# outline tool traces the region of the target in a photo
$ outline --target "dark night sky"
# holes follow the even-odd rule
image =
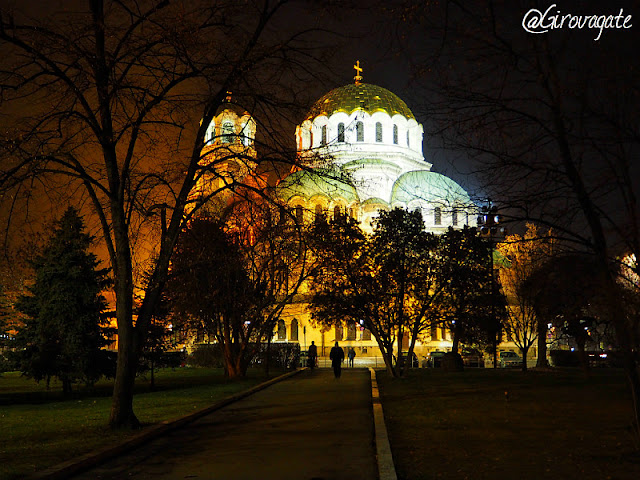
[[[479,187],[475,179],[465,174],[475,167],[464,152],[443,149],[437,133],[439,126],[431,122],[428,114],[430,97],[441,86],[435,69],[420,76],[417,71],[433,62],[447,62],[460,75],[475,76],[474,66],[468,64],[469,58],[437,58],[442,40],[441,32],[436,29],[445,24],[443,7],[447,2],[417,2],[407,2],[429,12],[430,18],[423,23],[408,21],[397,24],[389,21],[391,14],[380,7],[365,8],[361,15],[342,19],[345,30],[354,32],[354,39],[345,46],[344,52],[337,56],[334,69],[342,78],[344,83],[352,82],[354,61],[358,58],[364,69],[364,81],[381,85],[399,95],[408,105],[425,128],[424,152],[427,159],[433,163],[433,170],[447,174],[472,191]],[[566,53],[558,59],[558,73],[571,83],[584,72],[596,72],[613,75],[621,71],[629,77],[625,79],[615,78],[618,83],[629,89],[638,89],[639,54],[634,49],[640,42],[640,2],[627,0],[614,2],[565,0],[561,1],[494,1],[496,26],[501,36],[517,45],[529,42],[533,36],[544,37],[553,48],[557,47]],[[522,23],[525,16],[533,7],[543,12],[556,3],[549,14],[572,15],[618,15],[622,8],[624,16],[631,15],[632,29],[604,29],[597,40],[599,29],[552,29],[546,33],[536,34],[525,32]],[[590,93],[605,102],[621,102],[618,92],[595,86],[586,86]],[[463,49],[468,39],[449,34],[447,41],[460,42]],[[458,27],[451,16],[452,30]],[[489,28],[486,24],[478,28]],[[536,15],[533,11],[528,18]]]

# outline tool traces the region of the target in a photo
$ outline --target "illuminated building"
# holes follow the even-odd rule
[[[404,101],[385,88],[362,82],[361,71],[357,63],[355,82],[330,91],[315,103],[304,120],[296,129],[295,136],[299,165],[276,185],[276,196],[291,209],[296,219],[303,223],[311,222],[317,214],[329,218],[338,214],[346,214],[358,220],[364,231],[371,232],[373,221],[381,209],[389,210],[397,207],[421,211],[427,232],[441,233],[452,227],[476,226],[477,208],[463,188],[451,179],[431,170],[432,165],[423,156],[423,128]],[[246,176],[255,165],[252,161],[255,156],[252,139],[256,137],[255,124],[250,115],[230,103],[220,109],[209,128],[204,162],[216,162],[217,184],[211,184],[212,178],[202,177],[193,193],[192,198],[201,197],[238,177]],[[357,359],[379,354],[377,344],[368,331],[355,324],[342,326],[323,333],[310,324],[310,315],[304,302],[289,305],[279,321],[274,336],[274,342],[299,342],[303,351],[314,340],[321,354],[338,339],[343,347],[355,347]],[[419,357],[431,350],[447,350],[451,348],[450,334],[439,327],[431,329],[429,344],[416,346]],[[225,157],[223,148],[226,140],[230,154],[238,150],[238,163],[218,159]],[[207,148],[216,147],[211,160],[207,160]]]

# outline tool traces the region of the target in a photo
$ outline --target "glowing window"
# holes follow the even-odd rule
[[[337,141],[340,142],[344,142],[345,140],[345,128],[344,123],[339,123],[338,126],[338,134]]]
[[[434,210],[434,224],[437,225],[441,225],[442,216],[440,207],[436,207]]]
[[[286,340],[286,328],[284,320],[278,320],[277,329],[277,336],[278,340]]]
[[[233,143],[235,134],[233,122],[228,121],[224,121],[222,125],[222,142],[225,143]]]
[[[393,142],[394,144],[398,144],[398,127],[397,125],[393,125]]]
[[[382,124],[379,122],[377,122],[375,127],[376,129],[376,142],[382,142]]]
[[[356,141],[361,142],[365,141],[364,140],[364,127],[362,122],[358,121],[356,124]]]
[[[346,340],[348,341],[352,340],[356,340],[356,322],[352,321],[348,323],[347,328],[347,335]]]

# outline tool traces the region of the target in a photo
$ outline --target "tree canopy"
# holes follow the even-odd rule
[[[537,339],[541,340],[538,344],[545,348],[538,348],[538,358],[546,359],[546,335],[547,315],[539,319],[536,310],[536,291],[529,282],[537,270],[552,257],[554,241],[552,232],[542,235],[539,229],[533,224],[527,224],[527,229],[524,235],[509,235],[498,246],[498,250],[506,259],[499,271],[500,280],[507,300],[507,310],[508,314],[505,323],[505,330],[522,352],[523,356],[523,369],[527,370],[527,352]]]
[[[16,336],[18,366],[22,372],[36,379],[49,381],[53,376],[61,379],[64,393],[69,393],[73,383],[80,381],[91,384],[109,371],[102,348],[109,343],[105,335],[110,332],[108,319],[103,315],[107,304],[102,292],[108,285],[107,269],[100,269],[96,256],[88,251],[94,240],[87,234],[82,220],[75,209],[69,208],[55,225],[51,237],[41,253],[34,261],[35,281],[28,289],[30,294],[18,298],[17,308],[26,315],[25,323]]]
[[[366,235],[353,219],[343,214],[327,221],[320,219],[311,227],[310,242],[319,262],[311,283],[312,298],[310,302],[315,320],[325,326],[338,325],[344,322],[362,323],[372,334],[378,343],[388,371],[396,377],[409,366],[399,361],[406,347],[410,357],[416,340],[432,325],[440,322],[440,300],[445,284],[438,260],[439,237],[425,232],[420,211],[409,212],[398,208],[389,212],[381,211],[371,236]]]

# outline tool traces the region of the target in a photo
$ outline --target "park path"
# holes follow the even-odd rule
[[[278,480],[374,480],[378,478],[372,408],[370,374],[367,369],[344,369],[341,379],[335,379],[331,370],[305,371],[231,404],[179,429],[170,432],[128,453],[74,477],[74,479],[137,479]]]

